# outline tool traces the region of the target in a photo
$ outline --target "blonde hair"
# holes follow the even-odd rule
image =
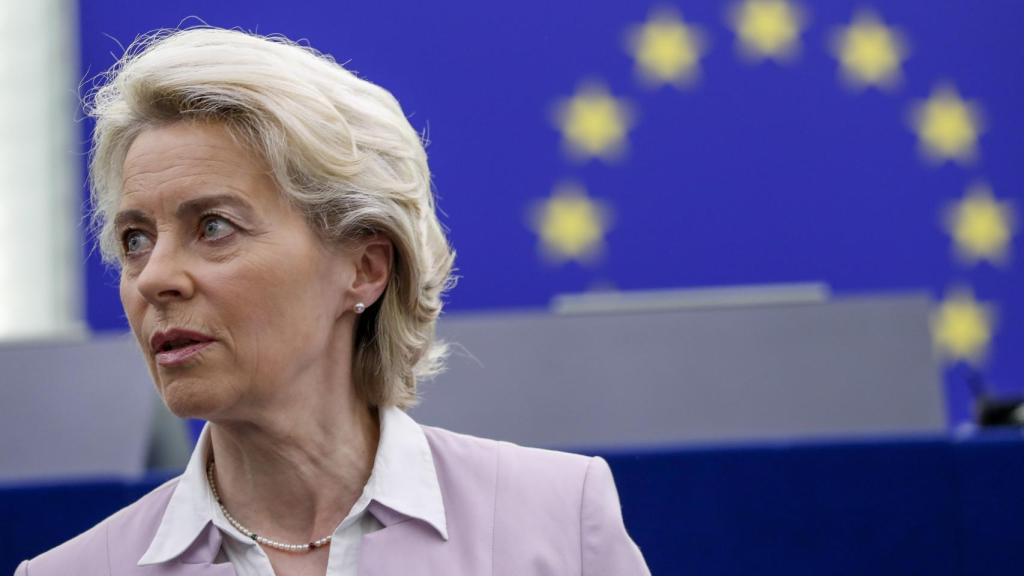
[[[389,283],[380,299],[359,316],[352,369],[359,394],[371,405],[409,408],[417,402],[417,380],[440,373],[448,346],[435,338],[435,325],[442,308],[442,294],[453,285],[452,268],[454,255],[436,215],[425,148],[395,99],[387,90],[361,79],[326,55],[282,37],[265,37],[233,30],[204,27],[158,32],[139,38],[104,76],[87,101],[87,113],[96,120],[90,166],[92,221],[104,262],[120,267],[121,250],[111,220],[119,202],[122,165],[132,141],[145,129],[180,120],[220,121],[234,137],[258,152],[267,161],[282,193],[301,211],[325,243],[344,242],[372,233],[383,233],[392,241],[395,251]]]

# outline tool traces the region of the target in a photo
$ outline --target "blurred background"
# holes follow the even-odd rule
[[[458,284],[449,297],[440,332],[460,345],[448,374],[426,384],[417,420],[475,434],[606,456],[616,473],[627,523],[655,573],[995,574],[1024,565],[1024,444],[1019,431],[1024,418],[1024,272],[1021,219],[1024,194],[1023,5],[1018,2],[699,0],[609,2],[346,2],[41,0],[29,3],[0,0],[0,526],[0,572],[70,537],[137,497],[181,466],[201,423],[180,424],[163,411],[131,340],[117,294],[117,273],[104,267],[85,225],[88,209],[85,170],[92,126],[78,102],[136,37],[156,29],[208,24],[300,39],[395,94],[427,145],[441,216],[457,252]],[[60,527],[38,525],[41,510],[67,517]]]

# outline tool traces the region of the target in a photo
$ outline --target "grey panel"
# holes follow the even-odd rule
[[[134,476],[143,473],[156,395],[147,369],[134,341],[128,336],[101,338],[86,342],[4,344],[0,349],[0,481],[95,476]]]
[[[837,300],[824,303],[751,305],[682,310],[562,316],[544,313],[447,316],[440,326],[441,336],[460,345],[445,375],[423,385],[424,401],[413,413],[420,421],[470,433],[541,446],[618,446],[781,438],[813,438],[856,435],[935,432],[945,430],[945,407],[928,328],[929,298],[915,295]]]

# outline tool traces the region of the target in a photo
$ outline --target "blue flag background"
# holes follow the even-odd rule
[[[977,370],[998,394],[1024,393],[1024,266],[1021,262],[1020,199],[1024,193],[1022,75],[1024,71],[1024,4],[1009,1],[791,2],[780,0],[636,2],[295,2],[246,1],[145,3],[91,0],[81,6],[82,76],[87,79],[108,68],[137,35],[158,28],[208,24],[300,38],[397,95],[414,126],[426,135],[442,217],[458,254],[459,284],[450,297],[448,310],[545,308],[554,294],[592,290],[625,290],[822,281],[838,295],[866,292],[927,291],[936,299],[933,327],[937,352],[944,359],[951,425],[969,419],[967,375]],[[103,268],[90,244],[85,247],[88,322],[95,331],[127,328],[118,299],[116,274]]]

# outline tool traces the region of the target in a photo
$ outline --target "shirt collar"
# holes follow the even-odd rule
[[[447,541],[448,535],[444,503],[431,450],[423,430],[408,414],[394,406],[380,409],[381,436],[372,474],[368,484],[375,501],[403,515],[419,519],[429,524]]]
[[[422,520],[434,528],[443,539],[448,539],[445,509],[431,451],[423,430],[408,414],[396,407],[380,408],[380,438],[373,468],[366,489],[374,501],[403,515]],[[206,479],[206,466],[210,450],[210,427],[208,423],[203,428],[193,453],[170,499],[156,534],[139,562],[140,566],[166,562],[181,555],[196,539],[214,518],[213,512],[214,500]]]
[[[175,488],[156,533],[147,550],[138,562],[139,566],[165,562],[178,556],[187,549],[213,519],[212,511],[213,499],[206,477],[206,465],[210,451],[209,442],[210,429],[208,423],[203,428],[189,461]]]

